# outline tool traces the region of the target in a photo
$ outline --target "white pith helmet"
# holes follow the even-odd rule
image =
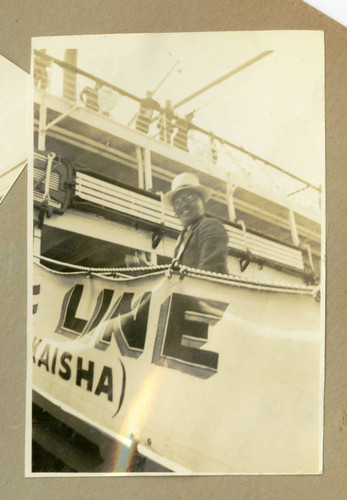
[[[167,206],[172,207],[172,201],[175,195],[179,192],[186,190],[197,192],[201,197],[204,203],[210,198],[211,194],[210,189],[204,186],[200,186],[199,180],[197,176],[191,173],[183,173],[178,175],[173,179],[170,191],[166,193],[163,197],[163,201]]]

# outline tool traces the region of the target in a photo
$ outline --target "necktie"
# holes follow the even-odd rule
[[[178,240],[175,251],[175,259],[179,260],[186,246],[186,244],[190,235],[191,226],[190,226],[186,228],[185,228],[181,234]]]

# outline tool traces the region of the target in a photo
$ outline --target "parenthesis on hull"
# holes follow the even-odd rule
[[[126,373],[124,365],[121,359],[119,359],[122,369],[122,387],[121,394],[118,407],[115,413],[112,417],[113,418],[118,414],[121,408],[124,398],[125,394],[126,380]]]

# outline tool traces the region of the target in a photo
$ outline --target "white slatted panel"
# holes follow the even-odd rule
[[[247,236],[247,240],[248,246],[251,252],[255,254],[260,255],[268,256],[269,259],[276,260],[280,259],[280,261],[287,264],[295,267],[298,263],[299,258],[302,263],[302,256],[301,251],[273,241],[266,239],[260,237],[260,236],[248,233]]]
[[[118,211],[130,215],[150,221],[159,224],[163,220],[161,202],[146,196],[92,177],[82,173],[76,172],[76,180],[75,193],[81,198]],[[180,230],[181,226],[172,211],[165,209],[165,225],[170,228]]]
[[[50,189],[57,190],[57,192],[60,188],[60,178],[59,174],[58,174],[54,172],[51,173],[50,184]],[[34,182],[43,179],[40,183],[40,186],[45,186],[45,182],[46,172],[39,169],[34,169]]]
[[[76,176],[76,193],[80,198],[117,211],[129,215],[155,223],[160,224],[162,220],[162,207],[160,202],[144,195],[130,191],[126,189],[92,177],[77,171]],[[246,234],[241,230],[233,226],[225,225],[229,239],[229,248],[244,251],[248,250],[255,256],[271,260],[280,264],[286,265],[300,270],[304,269],[302,254],[300,250],[295,248],[290,247],[248,232]],[[165,226],[172,229],[180,230],[182,227],[172,211],[165,209]]]
[[[42,179],[39,185],[45,189],[45,180],[46,174],[45,170],[42,170],[38,168],[34,168],[34,183]],[[50,180],[50,189],[58,191],[60,188],[60,177],[58,173],[52,172]],[[38,190],[34,188],[34,196],[33,194],[34,201],[41,203],[43,200],[43,194]],[[61,208],[61,203],[56,201],[51,198],[49,204],[52,207],[57,208]],[[40,161],[39,155],[35,155],[35,159],[39,159]],[[43,159],[47,160],[44,156]]]
[[[34,201],[41,203],[43,200],[43,194],[35,190],[33,198],[34,198]],[[52,207],[57,208],[61,208],[61,203],[58,202],[52,199],[50,199],[49,205]]]

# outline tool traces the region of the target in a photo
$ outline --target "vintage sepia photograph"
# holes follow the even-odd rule
[[[318,31],[245,31],[233,32],[126,34],[34,38],[32,42],[32,146],[30,194],[33,206],[33,247],[30,291],[33,317],[29,331],[26,475],[253,474],[322,474],[324,373],[325,199],[324,34]]]

